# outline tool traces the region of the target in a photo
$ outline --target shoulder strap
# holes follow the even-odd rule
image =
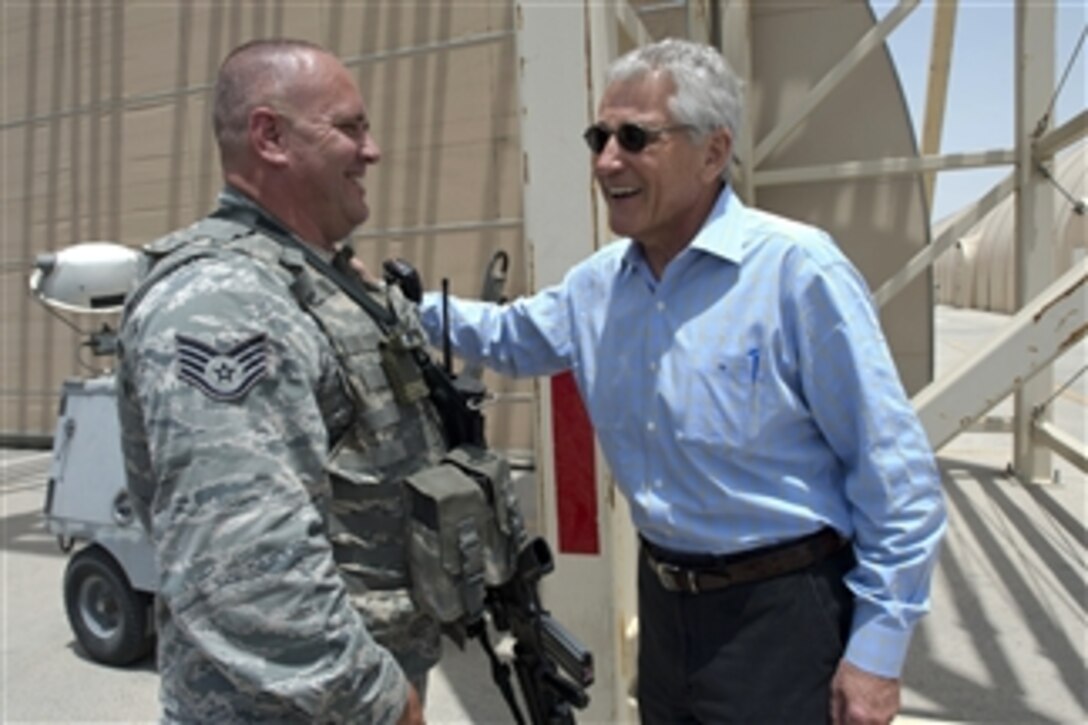
[[[216,252],[209,243],[191,242],[187,244],[175,246],[166,254],[150,249],[145,251],[152,259],[151,266],[144,270],[145,274],[134,291],[126,298],[125,305],[126,316],[137,307],[146,295],[157,282],[178,269],[196,260],[214,255]]]
[[[385,308],[367,293],[357,275],[348,265],[351,256],[349,247],[346,254],[336,256],[332,265],[320,256],[313,248],[297,239],[276,220],[258,208],[227,203],[212,213],[211,218],[234,222],[250,228],[290,249],[298,249],[313,268],[336,285],[368,314],[387,338],[397,335],[398,319],[393,310]],[[484,446],[483,419],[478,410],[470,406],[467,397],[444,370],[435,363],[423,348],[412,346],[411,352],[429,390],[431,399],[442,421],[448,443],[451,448],[466,443]]]
[[[394,313],[381,305],[364,290],[356,274],[346,267],[350,259],[350,248],[345,247],[346,253],[338,253],[331,264],[324,259],[311,247],[299,241],[275,220],[256,209],[232,204],[223,205],[212,214],[212,218],[237,222],[257,231],[289,248],[300,250],[308,263],[316,270],[339,287],[342,291],[363,308],[385,334],[390,334],[397,321]]]

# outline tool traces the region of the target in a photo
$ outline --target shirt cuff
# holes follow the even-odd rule
[[[430,344],[435,345],[441,344],[443,335],[441,314],[442,302],[442,294],[437,292],[425,292],[419,306],[420,321]]]
[[[853,628],[844,657],[850,663],[869,673],[888,678],[900,678],[905,663],[913,628],[899,625],[888,625],[887,618],[879,614],[865,612],[866,605],[859,601],[858,610],[855,614]]]

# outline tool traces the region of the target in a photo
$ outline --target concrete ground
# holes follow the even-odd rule
[[[1060,482],[1026,487],[1004,473],[1012,451],[1008,434],[970,433],[959,436],[939,453],[950,514],[950,529],[934,583],[933,611],[916,634],[904,681],[902,724],[945,722],[1000,723],[1078,723],[1088,721],[1088,591],[1086,562],[1088,507],[1085,474],[1055,458]],[[150,661],[127,669],[108,668],[89,661],[76,646],[64,614],[61,585],[66,558],[43,526],[41,513],[49,455],[40,451],[0,451],[0,723],[149,722],[157,717],[157,676]],[[463,653],[448,643],[443,663],[433,678],[426,712],[431,723],[508,723],[513,721],[490,679],[488,667],[477,647]],[[978,348],[1005,319],[998,315],[938,308],[938,375]],[[1088,407],[1088,376],[1081,375],[1055,399],[1056,419],[1062,429],[1084,442]],[[1088,361],[1084,343],[1057,362],[1056,386],[1074,378]],[[1007,415],[1012,409],[1006,401],[991,414]]]
[[[1088,561],[1088,476],[1055,455],[1056,483],[1023,485],[1005,472],[1012,457],[1011,435],[1002,433],[964,433],[938,451],[951,522],[934,583],[932,612],[917,631],[904,679],[904,718],[983,723],[1088,723]],[[1003,315],[937,307],[938,377],[981,347],[1007,319]],[[1082,442],[1088,440],[1088,344],[1084,341],[1055,362],[1054,388],[1072,381],[1052,402],[1054,420],[1060,429]],[[1012,416],[1012,400],[1005,400],[988,415]]]

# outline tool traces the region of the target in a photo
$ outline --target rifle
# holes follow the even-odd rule
[[[492,675],[519,725],[526,724],[510,683],[512,667],[531,725],[563,725],[576,723],[572,708],[582,709],[590,702],[586,689],[594,682],[593,655],[542,606],[538,589],[539,581],[555,567],[549,544],[539,536],[526,542],[522,531],[513,574],[502,585],[485,587],[484,608],[489,615],[468,623],[464,633],[479,640],[491,663]],[[465,366],[460,375],[452,373],[447,306],[448,280],[442,280],[444,329],[443,364],[441,368],[427,355],[419,361],[451,447],[462,445],[485,447],[482,407],[486,394],[479,366]],[[418,274],[408,263],[398,259],[382,263],[386,282],[399,285],[408,298],[418,300],[422,289]],[[505,251],[495,253],[485,271],[481,299],[500,302],[509,261]],[[488,619],[497,631],[509,633],[514,642],[511,664],[500,661],[488,634]]]
[[[592,654],[542,607],[538,592],[538,581],[554,568],[551,552],[545,540],[538,538],[524,544],[524,529],[516,536],[519,549],[512,575],[503,583],[485,588],[484,606],[497,630],[509,632],[514,639],[513,666],[532,725],[563,725],[575,723],[571,707],[584,708],[589,699],[585,691],[594,681]],[[424,349],[413,348],[432,401],[440,414],[449,448],[464,446],[485,448],[483,417],[479,411],[486,393],[477,368],[474,377],[453,375],[447,337],[444,371]],[[287,247],[298,249],[312,266],[358,304],[388,336],[397,322],[395,315],[367,293],[350,264],[352,249],[345,245],[330,263],[261,209],[227,201],[210,216],[232,221],[258,231]],[[484,616],[466,624],[466,631],[480,640],[491,661],[492,674],[519,725],[525,725],[509,682],[509,666],[499,660],[489,641]],[[407,298],[419,302],[423,288],[416,270],[401,259],[382,263],[386,281],[399,286]],[[501,250],[493,257],[484,279],[484,297],[490,301],[499,301],[509,259]],[[442,286],[448,292],[448,280]]]
[[[509,632],[514,640],[512,663],[531,723],[535,725],[576,723],[571,707],[581,709],[590,702],[586,690],[594,681],[592,654],[569,632],[542,607],[537,590],[538,581],[554,568],[551,552],[546,541],[539,537],[533,539],[519,552],[515,575],[505,584],[487,589],[485,605],[497,630]],[[499,686],[519,725],[525,722],[513,699],[509,684],[510,666],[500,661],[494,652],[486,633],[486,624],[480,621],[479,631],[469,630],[469,635],[479,638],[491,661],[493,678]]]

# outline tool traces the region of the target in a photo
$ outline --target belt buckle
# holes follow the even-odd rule
[[[698,594],[699,590],[697,574],[692,570],[684,570],[684,572],[690,593],[694,594]]]
[[[685,591],[691,593],[699,593],[698,578],[696,572],[669,563],[654,561],[659,580],[668,591]]]

